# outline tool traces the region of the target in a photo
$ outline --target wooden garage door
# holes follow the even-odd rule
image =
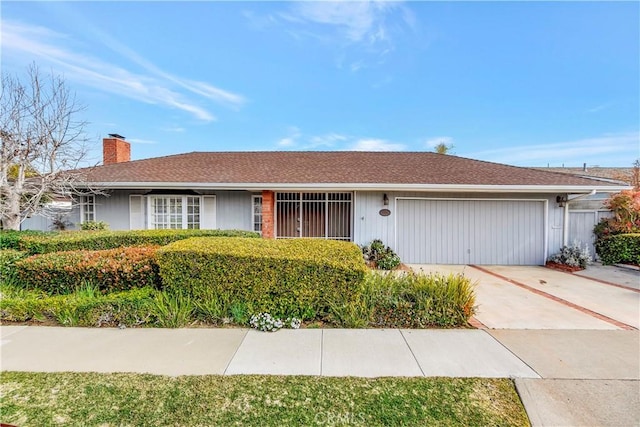
[[[397,199],[397,251],[403,261],[407,263],[450,264],[544,265],[545,228],[544,201],[486,200],[440,200],[418,199]]]

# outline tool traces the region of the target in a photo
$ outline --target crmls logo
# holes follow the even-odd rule
[[[362,424],[365,420],[364,413],[356,413],[346,412],[342,413],[328,412],[322,412],[315,415],[314,420],[318,425],[331,426],[337,425]]]

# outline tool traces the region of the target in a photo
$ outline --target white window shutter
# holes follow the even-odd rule
[[[202,196],[202,204],[200,216],[200,229],[216,229],[216,196]]]
[[[143,195],[129,195],[129,208],[130,230],[137,230],[145,228],[144,214]]]

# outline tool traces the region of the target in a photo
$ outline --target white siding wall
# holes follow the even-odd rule
[[[50,231],[52,230],[52,219],[39,215],[34,215],[24,220],[21,225],[21,230],[27,230]],[[69,212],[65,214],[65,219],[73,224],[68,230],[80,230],[80,214],[78,206],[74,206]]]
[[[207,195],[216,195],[216,228],[227,229],[252,230],[252,193],[244,191],[209,191],[202,194]],[[105,221],[111,230],[130,230],[129,195],[141,195],[147,191],[133,190],[118,190],[112,192],[107,196],[96,195],[96,221]],[[24,221],[22,225],[22,230],[38,230],[47,231],[51,221],[37,215]],[[75,224],[78,230],[80,221],[79,211],[76,206],[69,215],[69,220]],[[146,203],[143,203],[143,221],[146,222]]]
[[[216,195],[217,216],[216,221],[216,228],[223,229],[252,230],[252,197],[253,193],[242,191],[219,191],[211,193]]]
[[[103,221],[107,223],[110,230],[130,230],[129,200],[129,196],[133,194],[141,194],[140,192],[130,191],[113,191],[108,196],[100,195],[95,196],[95,215],[96,221]],[[143,209],[146,204],[142,203]],[[138,224],[138,221],[133,222]],[[142,222],[144,225],[144,218]]]

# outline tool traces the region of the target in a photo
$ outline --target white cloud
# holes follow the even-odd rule
[[[287,137],[280,139],[277,143],[278,146],[283,147],[292,147],[296,144],[296,140],[294,138],[290,137]]]
[[[611,102],[607,102],[588,109],[587,110],[588,113],[595,113],[600,111],[605,110],[613,106],[613,103]]]
[[[395,143],[383,139],[355,137],[335,132],[329,132],[325,134],[309,136],[304,134],[299,128],[291,126],[288,130],[288,135],[278,140],[277,145],[282,148],[305,150],[328,150],[351,151],[404,151],[407,147],[403,144]]]
[[[157,141],[141,139],[133,138],[129,138],[131,139],[127,139],[127,141],[136,144],[156,144],[157,142]]]
[[[45,62],[64,72],[66,78],[97,89],[151,104],[162,105],[184,111],[203,121],[212,121],[216,119],[210,111],[179,90],[184,89],[194,95],[236,108],[245,102],[244,97],[203,82],[180,78],[160,69],[111,37],[96,31],[97,35],[105,45],[135,64],[143,68],[146,74],[137,73],[116,65],[101,60],[89,54],[82,53],[78,47],[64,46],[70,42],[67,36],[46,28],[2,20],[2,49],[4,55],[36,56],[40,63]]]
[[[640,132],[625,132],[624,133],[606,134],[601,136],[570,141],[522,146],[513,146],[499,149],[487,150],[465,154],[463,156],[516,165],[537,166],[544,166],[548,164],[557,165],[563,164],[568,165],[580,165],[585,162],[594,165],[619,165],[630,164],[639,156],[640,138]]]
[[[291,148],[297,145],[298,139],[302,136],[300,131],[296,126],[291,126],[288,130],[288,136],[284,137],[277,141],[277,146],[285,148]]]
[[[306,1],[292,2],[287,10],[260,18],[252,13],[244,13],[245,18],[254,29],[263,30],[267,26],[279,25],[284,27],[284,31],[297,41],[312,40],[335,51],[337,67],[356,72],[366,67],[378,65],[385,62],[388,53],[395,50],[394,39],[398,34],[407,30],[415,31],[417,25],[414,14],[399,1],[381,1],[377,0],[357,1],[343,0],[339,1]]]
[[[430,138],[425,141],[425,147],[431,149],[432,149],[439,145],[439,144],[443,144],[448,146],[453,144],[453,139],[452,137],[444,136],[439,136],[441,137],[436,137]]]
[[[352,42],[358,42],[375,43],[381,41],[388,40],[388,34],[385,23],[385,17],[389,12],[398,7],[398,3],[394,2],[366,1],[312,1],[295,3],[291,14],[282,15],[293,22],[308,22],[336,27],[345,38]]]
[[[381,139],[358,139],[353,145],[348,148],[348,150],[359,151],[402,151],[406,149],[406,145],[391,142]]]
[[[336,133],[327,133],[329,134],[314,136],[309,139],[309,145],[306,146],[306,148],[311,148],[324,147],[329,148],[333,147],[338,143],[346,141],[349,139],[347,136]]]

